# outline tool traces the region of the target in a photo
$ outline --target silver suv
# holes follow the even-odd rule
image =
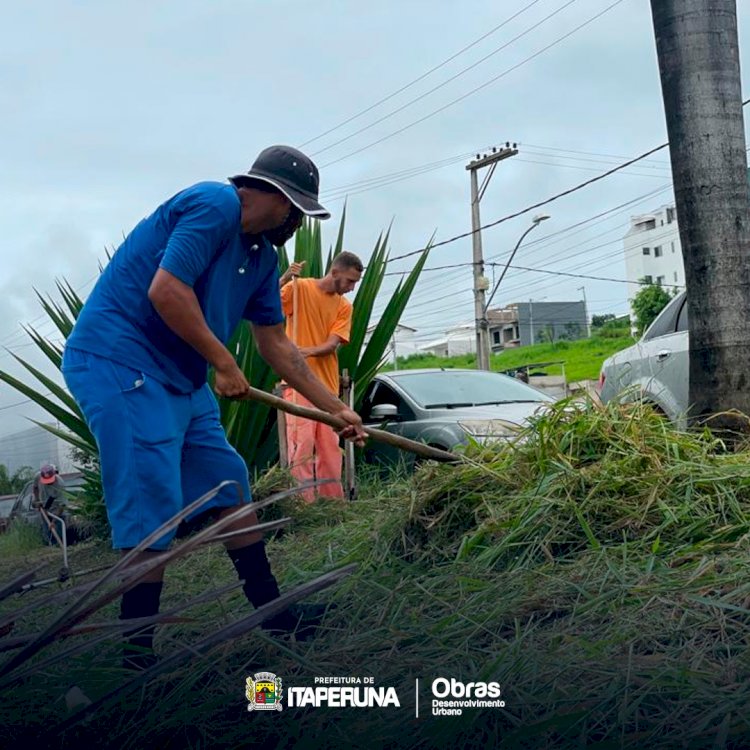
[[[686,415],[688,410],[689,386],[688,311],[686,293],[682,292],[669,302],[636,344],[610,357],[603,363],[599,383],[600,397],[605,403],[615,398],[625,401],[640,399],[655,406],[680,428],[684,429],[687,425]]]

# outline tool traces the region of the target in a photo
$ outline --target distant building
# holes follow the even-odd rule
[[[71,455],[71,445],[39,426],[35,426],[0,438],[0,464],[4,464],[11,474],[22,467],[29,466],[35,471],[39,470],[44,463],[53,463],[61,473],[73,472],[75,469]]]
[[[673,204],[666,204],[649,213],[631,217],[629,230],[623,239],[623,246],[627,281],[639,281],[643,278],[647,282],[673,289],[682,289],[686,285],[683,255],[680,240],[676,209]],[[631,310],[631,319],[633,319],[632,302],[640,287],[635,284],[628,284],[628,300]],[[750,166],[746,173],[750,185]]]
[[[517,326],[519,333],[519,345],[523,346],[548,341],[552,342],[560,340],[577,340],[588,336],[588,324],[586,306],[583,300],[576,301],[538,302],[531,301],[514,304],[517,311]]]
[[[395,358],[405,358],[421,351],[414,339],[414,335],[418,330],[402,324],[398,324],[391,339],[386,355],[389,363],[395,363]],[[363,346],[367,346],[376,327],[376,323],[367,328]]]
[[[475,329],[473,323],[461,323],[446,330],[443,337],[430,342],[420,347],[420,352],[442,357],[456,356],[475,352]]]
[[[515,303],[501,309],[491,309],[487,312],[491,350],[495,354],[506,348],[524,346],[542,341],[573,340],[587,337],[588,325],[585,302],[577,301]],[[475,323],[459,324],[447,329],[444,336],[421,347],[421,351],[439,356],[454,356],[475,352],[476,342]]]
[[[629,281],[642,281],[671,288],[682,288],[685,284],[685,273],[676,212],[674,205],[664,205],[650,213],[631,217],[631,226],[623,240],[626,277]],[[640,287],[635,284],[628,284],[628,300],[632,310],[632,302]]]

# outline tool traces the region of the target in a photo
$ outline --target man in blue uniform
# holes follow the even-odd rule
[[[279,293],[278,259],[273,245],[281,246],[301,224],[303,214],[326,220],[331,215],[318,203],[319,172],[311,160],[293,147],[275,146],[263,150],[248,173],[230,178],[229,184],[206,182],[187,188],[165,202],[134,228],[114,255],[85,304],[68,339],[61,369],[98,444],[106,505],[114,548],[129,551],[186,505],[227,479],[238,482],[247,501],[250,497],[247,466],[225,438],[215,397],[207,384],[208,366],[214,367],[216,394],[228,398],[245,395],[250,385],[225,345],[242,318],[249,321],[258,350],[274,370],[318,407],[345,420],[344,437],[361,442],[364,436],[361,420],[310,372],[303,357],[285,335]],[[247,531],[225,543],[249,601],[258,608],[280,595],[259,533]],[[158,613],[164,568],[157,568],[122,596],[120,619],[147,617]],[[153,630],[126,632],[125,663],[137,669],[153,662]],[[263,623],[267,628],[308,637],[322,612],[315,613],[306,626],[299,608],[290,608]],[[220,516],[232,512],[237,503],[236,487],[229,485],[203,508],[217,507]],[[166,534],[135,560],[135,565],[166,549],[174,535]],[[257,521],[254,515],[227,530],[239,530]]]

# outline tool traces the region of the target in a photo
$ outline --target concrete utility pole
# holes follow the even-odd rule
[[[533,309],[533,299],[529,299],[529,307],[530,329],[530,339],[531,337],[530,345],[533,345],[535,343],[534,336],[534,332]]]
[[[507,261],[499,279],[494,285],[491,293],[484,307],[482,320],[483,325],[488,323],[487,318],[487,313],[494,297],[508,270],[518,250],[526,236],[544,221],[550,218],[548,214],[539,214],[532,219],[532,224],[526,229],[517,242]],[[489,364],[491,350],[490,347],[489,336],[485,336],[486,351],[486,359]]]
[[[742,104],[735,0],[651,0],[651,5],[669,139],[677,212],[685,264],[690,324],[690,399],[692,419],[705,423],[710,415],[733,408],[750,415],[750,377],[747,373],[748,346],[747,323],[750,318],[750,202]],[[714,427],[748,432],[748,422],[727,413],[709,421]]]
[[[589,338],[591,334],[587,303],[586,294],[586,290],[585,286],[583,286],[577,289],[582,292],[584,305],[585,329],[586,337]]]
[[[474,295],[476,339],[475,345],[477,369],[489,371],[489,331],[485,311],[485,292],[489,286],[488,280],[484,275],[484,264],[482,248],[480,212],[479,205],[499,161],[516,155],[518,151],[515,144],[506,143],[506,148],[493,148],[490,154],[478,155],[465,168],[470,171],[471,187],[471,205],[472,227]],[[490,166],[480,188],[478,184],[478,170],[486,166]]]

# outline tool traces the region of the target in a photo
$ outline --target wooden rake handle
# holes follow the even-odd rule
[[[257,401],[276,409],[296,416],[321,422],[328,425],[337,430],[347,426],[346,422],[330,414],[320,410],[290,403],[280,398],[250,386],[248,393],[237,400]],[[426,445],[383,430],[365,426],[364,431],[371,438],[377,441],[382,442],[431,460],[454,463],[461,461],[460,457],[456,454]]]

